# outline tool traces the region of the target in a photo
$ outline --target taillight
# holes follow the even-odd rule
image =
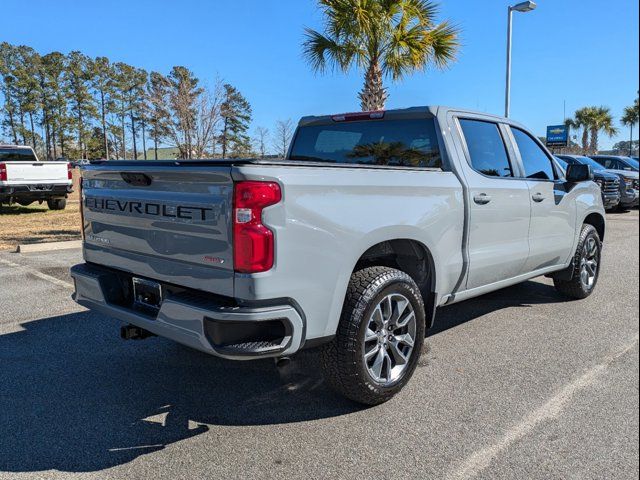
[[[262,223],[262,212],[264,208],[279,203],[282,197],[280,186],[274,182],[244,181],[235,183],[234,198],[233,226],[234,270],[240,273],[257,273],[270,270],[273,266],[275,245],[273,232]]]
[[[80,203],[79,208],[80,216],[81,230],[81,234],[83,241],[85,238],[85,234],[84,213],[84,209],[83,186],[83,180],[82,175],[79,179],[79,195]]]
[[[71,163],[67,163],[68,179],[69,180],[73,180],[73,176],[72,167]]]
[[[0,163],[0,181],[6,181],[8,180],[6,164],[2,163]]]

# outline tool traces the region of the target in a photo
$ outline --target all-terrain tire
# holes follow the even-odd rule
[[[583,225],[575,255],[572,263],[573,269],[571,280],[566,280],[554,279],[554,284],[557,291],[566,296],[575,299],[584,299],[590,296],[594,291],[598,281],[601,267],[601,262],[602,242],[596,229],[590,224]],[[587,284],[583,281],[582,272],[585,256],[590,254],[586,250],[589,244],[593,245],[592,241],[594,241],[597,249],[596,255],[597,265],[594,278],[591,284]]]
[[[325,380],[335,391],[356,402],[367,405],[377,405],[388,401],[404,387],[413,374],[418,363],[424,342],[425,332],[425,314],[423,300],[418,287],[409,275],[401,271],[386,267],[369,267],[353,273],[349,283],[342,313],[335,338],[322,349],[320,355],[322,368]],[[368,327],[370,317],[380,301],[390,294],[400,294],[408,300],[413,308],[416,320],[416,329],[414,345],[402,374],[392,384],[382,384],[375,381],[368,371],[364,357],[365,333]]]
[[[47,202],[48,208],[51,210],[64,210],[66,207],[66,199],[62,198],[60,199],[48,199]]]

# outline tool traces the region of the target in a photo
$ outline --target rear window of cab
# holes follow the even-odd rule
[[[34,154],[32,150],[28,148],[0,148],[0,161],[18,161],[33,162],[38,161]]]
[[[442,161],[433,119],[413,119],[409,120],[374,120],[339,122],[325,125],[302,126],[298,130],[288,160],[297,161],[323,162],[341,164],[411,167],[418,168],[442,168]]]

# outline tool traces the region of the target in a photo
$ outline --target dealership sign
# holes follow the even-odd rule
[[[556,147],[565,147],[569,145],[569,127],[565,125],[547,126],[547,133],[546,142],[547,146]]]

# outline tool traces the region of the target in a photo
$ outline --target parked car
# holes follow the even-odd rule
[[[607,172],[604,168],[599,165],[595,168],[592,164],[594,171],[594,180],[599,186],[602,192],[603,202],[606,210],[614,210],[619,206],[621,198],[620,181],[620,177],[615,174]],[[578,158],[570,155],[556,155],[556,158],[565,172],[570,164],[582,164]],[[591,165],[591,162],[588,162],[587,164]]]
[[[81,160],[76,160],[71,162],[72,166],[75,168],[81,168],[85,166],[86,165],[90,164],[90,161],[86,159],[79,159]]]
[[[48,207],[52,210],[63,210],[66,206],[66,199],[72,191],[72,171],[70,162],[40,161],[32,148],[27,146],[9,145],[0,145],[0,205],[16,203],[27,206],[36,201],[40,203],[47,202]]]
[[[559,293],[578,300],[590,296],[597,285],[606,223],[601,193],[588,166],[570,164],[564,176],[544,145],[523,126],[505,118],[439,107],[302,118],[286,160],[152,161],[97,161],[83,169],[83,264],[72,268],[77,303],[124,321],[123,337],[141,339],[153,333],[226,359],[286,358],[304,348],[320,347],[319,360],[329,384],[347,397],[367,405],[386,402],[408,382],[419,362],[426,330],[433,325],[436,309],[543,275],[551,276]]]
[[[589,165],[593,168],[594,172],[605,172],[617,175],[620,180],[620,201],[619,208],[623,210],[638,206],[640,202],[640,195],[638,190],[639,184],[639,173],[626,170],[611,170],[607,169],[596,161],[589,157],[577,155],[561,155],[562,158],[578,164]]]
[[[598,163],[608,169],[612,170],[629,171],[633,171],[638,172],[639,168],[638,161],[630,157],[620,156],[599,155],[589,156]]]

